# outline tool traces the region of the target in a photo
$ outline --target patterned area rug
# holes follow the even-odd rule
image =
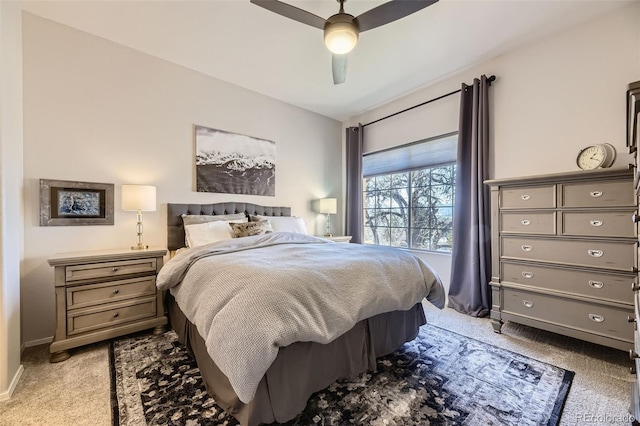
[[[287,424],[292,425],[463,425],[557,425],[573,378],[574,373],[431,325],[422,327],[418,337],[390,355],[379,359],[377,373],[366,372],[351,380],[338,381],[311,397],[304,412]],[[179,342],[175,333],[171,331],[159,336],[143,335],[111,341],[111,351],[113,424],[117,426],[186,425],[239,425],[235,418],[225,413],[206,392],[196,363]]]

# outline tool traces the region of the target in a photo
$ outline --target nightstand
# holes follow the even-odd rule
[[[163,293],[156,288],[156,277],[163,264],[163,258],[166,253],[166,249],[153,249],[141,250],[121,249],[117,250],[93,251],[58,254],[49,259],[48,263],[54,267],[56,310],[56,326],[54,339],[50,346],[50,362],[59,362],[70,358],[68,349],[155,327],[154,334],[160,334],[166,330],[167,318],[164,313]]]
[[[333,236],[331,237],[321,237],[327,239],[328,239],[335,242],[348,243],[349,243],[352,238],[352,236]]]

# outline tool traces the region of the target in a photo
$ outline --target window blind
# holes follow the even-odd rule
[[[441,164],[446,164],[455,162],[457,157],[457,150],[458,132],[418,141],[403,145],[363,155],[363,177],[367,177],[424,168],[431,167]]]

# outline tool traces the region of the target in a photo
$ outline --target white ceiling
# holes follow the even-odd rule
[[[339,120],[361,113],[472,65],[492,58],[539,38],[594,18],[632,2],[610,0],[442,0],[410,16],[362,34],[355,49],[350,53],[346,83],[334,86],[331,71],[331,53],[324,47],[322,31],[270,12],[245,0],[91,0],[73,1],[46,0],[23,2],[25,10],[251,90]],[[339,11],[336,0],[286,0],[291,4],[325,18]],[[344,11],[356,16],[384,2],[380,0],[347,0]]]

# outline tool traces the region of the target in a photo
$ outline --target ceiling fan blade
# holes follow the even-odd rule
[[[270,11],[294,20],[320,29],[324,29],[325,19],[322,18],[316,15],[283,2],[276,0],[250,0],[251,3],[264,8]]]
[[[393,0],[367,11],[355,18],[358,24],[360,33],[389,23],[414,13],[437,2],[439,0]]]
[[[346,79],[347,63],[347,54],[332,54],[332,68],[334,85],[336,85],[344,83]]]

